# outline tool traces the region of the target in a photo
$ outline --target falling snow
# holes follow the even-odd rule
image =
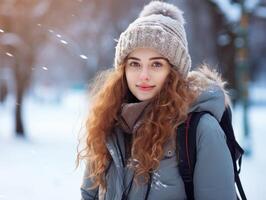
[[[79,56],[83,59],[88,59],[88,57],[82,54],[82,55]]]
[[[10,57],[14,57],[13,54],[12,54],[8,52],[6,52],[6,55]]]
[[[68,42],[64,40],[60,40],[61,43],[64,44],[68,44]]]

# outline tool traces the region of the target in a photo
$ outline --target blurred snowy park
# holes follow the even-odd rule
[[[84,104],[84,96],[76,93],[64,95],[62,103],[41,103],[31,96],[27,97],[25,103],[25,110],[24,114],[25,123],[25,127],[27,131],[27,139],[15,138],[12,130],[13,124],[14,112],[11,101],[7,101],[5,105],[0,105],[0,185],[0,200],[13,200],[58,199],[79,199],[79,188],[81,181],[81,168],[75,171],[75,163],[76,149],[78,142],[78,136],[82,127],[82,116],[86,108]]]
[[[121,33],[138,14],[141,8],[151,0],[67,0],[1,0],[0,7],[0,200],[69,200],[80,199],[80,188],[84,165],[75,170],[75,161],[78,142],[78,135],[84,131],[83,124],[89,102],[85,91],[87,85],[97,72],[112,67],[117,39]],[[186,19],[186,27],[193,67],[205,62],[218,69],[229,83],[229,87],[232,91],[232,97],[237,104],[234,108],[233,123],[237,137],[241,145],[250,148],[251,154],[243,159],[242,164],[241,177],[248,199],[266,200],[266,192],[264,184],[266,177],[266,158],[265,153],[266,130],[265,126],[266,100],[266,36],[265,32],[266,22],[266,0],[170,0],[166,1],[175,4],[184,10],[184,15]],[[248,140],[243,137],[244,129],[243,110],[240,102],[245,102],[250,97],[250,107],[248,108],[249,136]],[[16,136],[24,133],[25,138]]]

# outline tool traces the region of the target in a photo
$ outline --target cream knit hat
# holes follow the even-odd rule
[[[157,1],[153,1],[144,7],[139,16],[135,21],[131,23],[128,27],[120,36],[117,44],[116,49],[114,64],[116,68],[125,61],[124,60],[128,54],[137,48],[150,48],[154,49],[163,56],[168,59],[171,64],[185,77],[186,77],[191,67],[191,59],[188,51],[188,47],[186,35],[184,27],[185,22],[183,17],[183,13],[180,9],[173,5],[168,3]]]

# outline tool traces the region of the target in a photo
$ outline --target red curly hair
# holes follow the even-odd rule
[[[152,108],[145,116],[145,120],[138,129],[134,138],[131,149],[131,158],[138,161],[138,164],[133,166],[136,175],[134,180],[139,180],[140,177],[144,177],[144,183],[148,181],[149,173],[158,168],[163,155],[163,146],[167,140],[175,133],[178,123],[186,119],[189,106],[194,100],[196,96],[195,91],[190,90],[187,79],[185,79],[175,70],[172,67],[162,89],[152,100]],[[94,187],[101,186],[105,188],[105,170],[111,157],[106,147],[106,140],[108,135],[112,133],[112,129],[118,119],[122,103],[127,102],[128,98],[130,92],[127,85],[125,74],[125,65],[121,65],[116,69],[112,69],[99,75],[94,83],[90,114],[87,119],[86,124],[85,147],[78,152],[77,163],[81,160],[85,160],[89,171],[89,177],[93,179],[94,183]]]

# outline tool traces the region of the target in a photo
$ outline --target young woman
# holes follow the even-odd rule
[[[174,200],[187,198],[184,187],[184,183],[178,171],[177,130],[178,125],[185,121],[190,112],[201,111],[207,111],[211,113],[202,116],[197,128],[196,145],[197,158],[193,178],[195,199],[209,200],[207,199],[223,200],[236,199],[236,193],[234,183],[234,171],[224,132],[219,125],[222,115],[229,100],[224,89],[224,83],[218,74],[203,66],[196,71],[190,71],[191,63],[184,26],[184,21],[181,10],[170,4],[157,1],[153,1],[144,7],[138,18],[121,34],[116,48],[115,65],[114,69],[110,70],[96,83],[91,101],[91,108],[86,125],[85,147],[79,152],[78,159],[86,161],[86,169],[81,190],[82,200],[96,199],[117,200],[127,199],[134,200],[150,199],[155,200]]]

